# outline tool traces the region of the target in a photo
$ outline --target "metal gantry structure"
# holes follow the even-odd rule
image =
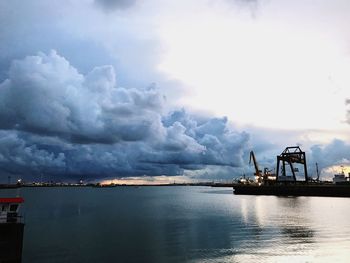
[[[282,176],[286,176],[286,166],[289,165],[292,173],[294,183],[295,182],[297,181],[296,176],[295,174],[296,170],[293,166],[293,163],[303,164],[304,170],[305,182],[308,182],[308,178],[306,161],[306,157],[305,152],[301,150],[299,146],[290,146],[292,147],[287,147],[277,158],[276,180],[276,181],[280,181],[280,177]],[[282,162],[282,173],[280,176],[279,174],[280,162]]]

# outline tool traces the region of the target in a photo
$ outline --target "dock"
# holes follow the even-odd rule
[[[253,151],[250,152],[250,163],[253,162],[255,169],[254,175],[256,179],[255,181],[245,179],[233,185],[234,194],[239,195],[264,195],[287,196],[316,196],[339,197],[350,197],[350,174],[347,178],[344,173],[337,175],[337,180],[333,181],[333,183],[321,181],[317,163],[316,164],[317,179],[310,178],[307,170],[306,157],[306,153],[301,150],[299,146],[291,146],[286,148],[281,154],[277,156],[276,173],[272,173],[270,169],[264,167],[264,171],[260,170]],[[297,175],[301,170],[304,180],[297,180]]]
[[[321,184],[285,184],[265,185],[241,184],[235,184],[233,187],[235,195],[264,195],[287,196],[315,196],[338,197],[350,197],[350,185]]]

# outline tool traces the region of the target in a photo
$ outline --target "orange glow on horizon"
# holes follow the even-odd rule
[[[193,181],[187,177],[183,176],[144,176],[142,177],[126,177],[111,179],[104,180],[99,183],[102,185],[106,185],[113,184],[120,185],[124,184],[129,185],[155,185],[164,184],[183,183],[187,183]]]

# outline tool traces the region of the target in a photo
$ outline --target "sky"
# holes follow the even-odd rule
[[[328,178],[343,166],[346,172],[350,172],[350,32],[349,1],[205,0],[170,1],[166,0],[122,0],[10,1],[0,0],[0,182],[7,182],[9,175],[12,179],[63,181],[135,180],[139,182],[175,181],[231,180],[235,177],[253,173],[253,168],[248,164],[250,151],[254,150],[260,167],[276,167],[276,156],[288,146],[298,145],[306,152],[310,175],[315,176],[315,162],[321,169],[321,176]]]

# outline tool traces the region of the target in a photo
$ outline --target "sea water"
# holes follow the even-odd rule
[[[0,197],[6,196],[21,195],[26,200],[22,211],[25,216],[25,228],[23,245],[23,262],[294,262],[350,262],[350,198],[251,196],[234,196],[231,188],[221,188],[178,186],[148,186],[139,187],[91,188],[87,187],[65,188],[23,188],[15,190],[0,190]]]

